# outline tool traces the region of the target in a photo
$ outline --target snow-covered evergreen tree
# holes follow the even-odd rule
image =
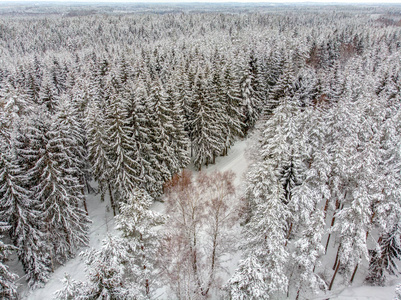
[[[0,296],[4,299],[18,299],[16,279],[19,277],[17,275],[11,272],[9,268],[5,263],[11,253],[17,249],[10,245],[6,244],[1,240],[4,236],[0,236]],[[9,229],[6,223],[0,222],[0,232],[3,232]]]
[[[166,91],[168,96],[167,101],[167,105],[169,109],[172,113],[172,119],[173,131],[171,134],[171,141],[174,152],[174,155],[180,170],[184,168],[189,164],[190,160],[190,156],[189,149],[190,143],[189,139],[188,134],[185,130],[185,119],[183,103],[179,101],[178,92],[170,85]]]
[[[74,151],[77,144],[73,136],[69,136],[69,129],[63,121],[63,110],[56,113],[52,119],[52,123],[46,127],[40,129],[33,133],[40,136],[32,137],[32,139],[41,141],[44,144],[38,145],[39,149],[34,155],[34,167],[28,171],[28,176],[36,183],[32,188],[34,198],[38,203],[38,210],[41,212],[46,230],[48,243],[52,245],[53,250],[51,254],[56,260],[62,262],[69,257],[81,246],[87,245],[88,241],[88,223],[90,222],[84,210],[82,209],[84,198],[82,185],[80,184],[75,160],[76,158]],[[48,131],[42,132],[43,129]]]
[[[162,224],[163,220],[162,216],[157,213],[150,210],[152,202],[151,198],[146,191],[138,188],[134,189],[125,203],[121,203],[120,210],[120,214],[116,218],[116,229],[120,231],[122,235],[134,256],[133,261],[136,267],[137,272],[131,279],[133,285],[135,282],[135,288],[137,292],[145,297],[150,297],[151,293],[157,286],[156,262],[158,261],[157,255],[157,251],[160,241],[160,237],[156,231],[155,227]]]
[[[50,113],[54,113],[56,107],[59,99],[59,96],[57,91],[50,77],[50,74],[46,73],[45,72],[41,85],[39,95],[39,103],[45,105],[47,109]]]
[[[11,149],[5,147],[1,147],[0,160],[0,181],[1,221],[6,222],[9,226],[9,231],[11,239],[17,248],[18,257],[22,264],[27,277],[28,282],[31,287],[37,287],[42,285],[48,280],[50,271],[50,255],[49,257],[50,246],[47,240],[47,235],[38,224],[43,224],[43,220],[38,208],[38,202],[32,197],[32,193],[25,188],[27,184],[22,167],[18,165],[16,156],[10,153]]]
[[[269,289],[265,280],[266,276],[266,271],[265,267],[261,264],[255,256],[251,254],[249,257],[242,261],[232,277],[228,281],[225,288],[228,292],[228,299],[233,300],[243,300],[248,299],[252,300],[261,299],[270,299],[270,296],[265,292]]]
[[[327,288],[323,279],[315,273],[315,269],[319,266],[319,259],[324,253],[324,248],[322,241],[325,226],[324,213],[322,210],[312,213],[310,219],[306,225],[301,237],[294,242],[295,249],[292,254],[293,272],[290,276],[294,278],[294,282],[290,282],[290,287],[297,287],[297,294],[296,298],[307,298],[311,290],[314,294],[321,289]],[[307,294],[303,296],[303,292]]]
[[[98,105],[95,101],[90,101],[87,109],[86,120],[86,128],[88,144],[88,157],[91,167],[91,172],[99,184],[101,195],[101,199],[104,200],[105,193],[109,189],[111,204],[114,214],[116,214],[112,195],[113,191],[111,184],[113,178],[111,173],[112,169],[112,163],[109,152],[110,146],[109,136],[107,136],[106,129],[105,117]]]
[[[138,146],[133,137],[135,128],[132,128],[129,124],[127,106],[127,100],[121,91],[122,87],[117,78],[112,74],[109,84],[109,88],[111,89],[110,103],[107,109],[107,124],[106,133],[111,142],[109,152],[111,157],[112,165],[111,175],[113,179],[113,189],[124,195],[125,195],[135,188],[135,186],[140,185],[144,179],[141,176],[141,171],[143,167],[138,160],[138,156],[134,154],[138,151]]]
[[[154,167],[157,171],[156,182],[164,182],[169,180],[172,176],[174,174],[178,173],[180,169],[179,163],[174,155],[174,151],[172,143],[173,137],[173,133],[175,129],[173,123],[173,112],[168,105],[167,100],[168,96],[162,86],[160,79],[157,79],[151,83],[150,92],[147,99],[148,111],[148,124],[151,133],[150,140],[156,160],[154,161],[157,163]]]
[[[396,286],[395,293],[396,295],[395,300],[400,300],[401,298],[401,284],[400,284]]]
[[[63,284],[63,289],[59,290],[54,293],[55,294],[55,298],[59,300],[68,300],[83,299],[87,299],[90,297],[85,295],[90,295],[89,287],[83,283],[75,280],[71,278],[70,274],[65,274],[64,278],[61,280]]]
[[[206,75],[199,75],[195,83],[195,87],[193,103],[193,110],[194,118],[191,125],[192,129],[191,136],[195,154],[194,161],[195,166],[200,169],[203,164],[213,163],[216,156],[222,152],[224,145],[222,137],[223,131],[223,120],[220,119],[222,112],[218,102],[214,102],[211,98],[207,90],[207,80],[203,77]]]
[[[245,119],[242,113],[242,103],[240,87],[239,80],[234,76],[233,71],[229,63],[227,63],[223,74],[222,85],[222,89],[224,94],[222,95],[223,111],[227,121],[224,122],[225,128],[226,140],[225,142],[226,148],[231,146],[235,139],[235,138],[243,136],[243,130],[244,124],[241,122]],[[224,150],[227,152],[227,149]]]
[[[128,197],[125,203],[121,203],[120,214],[116,218],[116,229],[121,232],[121,237],[113,237],[109,235],[104,239],[101,249],[91,249],[80,254],[86,258],[88,282],[75,281],[67,275],[64,281],[64,288],[56,293],[58,299],[149,299],[157,286],[156,261],[158,260],[156,253],[158,246],[159,238],[155,227],[161,224],[163,220],[161,216],[150,210],[152,201],[146,191],[136,188]]]
[[[287,241],[287,221],[290,217],[290,213],[284,202],[284,196],[283,187],[275,173],[274,167],[268,160],[260,164],[253,172],[249,174],[249,184],[247,194],[254,204],[250,220],[246,225],[244,233],[246,239],[243,244],[245,252],[245,259],[251,255],[256,257],[264,270],[264,283],[265,290],[259,292],[267,297],[286,292],[288,283],[288,277],[286,273],[286,266],[288,261],[289,255],[286,245]],[[238,276],[234,273],[233,277]]]
[[[77,284],[82,287],[78,293],[79,297],[93,299],[141,299],[140,294],[135,285],[131,280],[131,275],[139,272],[138,267],[133,264],[134,253],[130,252],[126,241],[118,237],[113,237],[109,235],[102,241],[102,246],[100,250],[94,249],[86,251],[81,254],[85,259],[87,266],[87,270],[89,282],[87,284],[78,282]]]
[[[243,71],[243,77],[241,80],[241,90],[243,110],[243,114],[245,118],[242,123],[245,125],[244,130],[246,132],[254,126],[261,113],[263,104],[263,95],[261,91],[260,74],[258,62],[257,58],[254,53],[251,53],[247,65]]]
[[[370,284],[375,285],[384,285],[386,280],[386,274],[393,275],[398,273],[397,261],[401,260],[401,251],[400,230],[397,224],[387,235],[379,237],[378,245],[377,249],[369,251],[371,255],[370,254],[369,274],[366,279]]]

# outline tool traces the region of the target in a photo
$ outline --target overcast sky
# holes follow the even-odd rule
[[[387,3],[394,3],[401,4],[401,0],[381,0],[383,1],[375,0],[275,0],[271,1],[261,0],[242,0],[238,1],[232,0],[209,0],[205,1],[193,0],[140,0],[139,1],[133,0],[85,0],[24,0],[0,0],[0,2],[14,3],[29,2],[88,2],[92,3],[101,2],[107,2],[111,3],[113,2],[144,3],[150,3],[148,2],[157,3],[188,3],[192,2],[205,3],[222,3],[227,2],[250,3],[300,3],[304,2],[325,3],[367,3],[372,4],[376,3],[380,4]]]

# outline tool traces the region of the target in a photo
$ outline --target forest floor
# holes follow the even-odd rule
[[[77,255],[76,257],[70,260],[64,265],[58,267],[51,275],[50,279],[44,287],[33,291],[29,291],[20,265],[16,263],[11,267],[21,276],[18,282],[22,299],[35,300],[45,300],[54,298],[54,293],[63,287],[61,280],[67,272],[74,280],[85,281],[85,263],[81,256]],[[310,298],[317,300],[323,299],[348,300],[352,299],[357,300],[387,300],[394,299],[395,295],[395,287],[401,280],[395,278],[390,281],[388,287],[377,287],[363,286],[363,281],[360,277],[352,287],[345,288],[340,285],[333,291],[329,293],[323,293]],[[90,194],[87,197],[87,203],[89,212],[89,216],[93,223],[90,226],[90,242],[89,246],[95,248],[100,248],[102,240],[109,234],[116,234],[112,212],[110,208],[110,203],[107,197],[104,202],[100,202],[100,195]],[[236,174],[235,183],[239,196],[243,190],[244,176],[251,160],[248,150],[249,149],[250,139],[238,141],[228,152],[227,156],[216,158],[216,164],[201,168],[203,172],[224,171],[232,171]],[[229,274],[233,273],[240,258],[240,253],[234,253],[228,259],[226,267]],[[164,213],[164,204],[161,202],[155,202],[153,206],[153,210]],[[157,290],[157,299],[169,299],[164,288]],[[214,299],[219,299],[219,295],[214,295]],[[222,278],[228,279],[228,273]],[[195,170],[192,165],[189,169]]]

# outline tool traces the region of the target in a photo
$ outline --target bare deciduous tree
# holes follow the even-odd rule
[[[201,173],[195,178],[190,171],[184,170],[180,175],[176,175],[166,186],[166,193],[167,211],[169,218],[167,229],[167,236],[161,248],[161,256],[163,274],[167,284],[178,299],[201,299],[210,294],[212,289],[219,287],[221,281],[219,275],[223,269],[224,257],[232,247],[233,236],[229,233],[238,219],[239,207],[235,198],[235,190],[233,185],[234,173],[230,172],[216,172],[211,174]]]

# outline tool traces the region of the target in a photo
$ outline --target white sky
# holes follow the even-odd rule
[[[401,4],[401,0],[342,0],[273,0],[269,1],[263,0],[207,0],[205,1],[193,0],[135,0],[83,0],[85,1],[78,0],[0,0],[0,3],[5,2],[9,3],[34,2],[57,2],[61,3],[72,2],[84,2],[97,3],[95,2],[103,3],[107,2],[110,3],[114,2],[123,3],[169,3],[189,3],[193,2],[202,3],[222,3],[226,2],[243,3],[301,3],[305,2],[322,3],[340,3],[347,4],[351,3],[382,4],[390,3],[395,4]]]

